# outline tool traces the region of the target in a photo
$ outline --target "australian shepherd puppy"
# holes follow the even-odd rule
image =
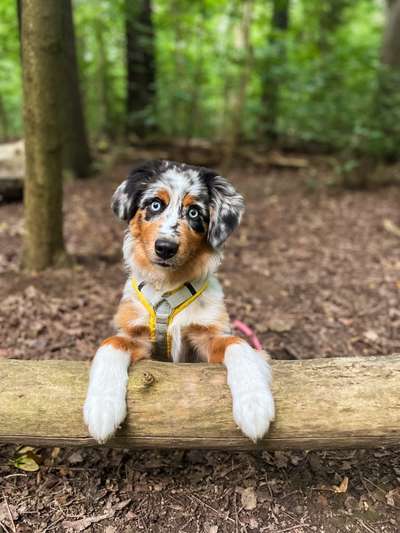
[[[254,349],[242,339],[232,335],[221,286],[214,274],[221,261],[223,244],[239,223],[244,208],[243,199],[226,179],[209,169],[164,160],[148,162],[133,170],[125,181],[120,184],[113,195],[112,207],[117,216],[128,223],[123,248],[124,259],[129,274],[115,318],[116,334],[104,340],[96,353],[91,368],[89,385],[84,408],[84,418],[90,433],[101,444],[111,438],[126,417],[126,394],[129,366],[142,359],[155,358],[175,363],[196,360],[216,364],[224,364],[227,370],[227,381],[232,394],[234,420],[245,435],[254,441],[262,438],[274,417],[274,403],[271,391],[271,372],[266,354]]]

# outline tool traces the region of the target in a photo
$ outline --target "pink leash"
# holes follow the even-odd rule
[[[232,322],[233,327],[245,335],[249,340],[253,347],[257,350],[262,350],[262,346],[261,343],[255,333],[251,328],[241,321],[236,319]]]

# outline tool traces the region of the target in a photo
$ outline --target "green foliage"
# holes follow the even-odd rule
[[[345,11],[342,24],[331,32],[328,48],[320,49],[320,35],[311,25],[306,32],[308,16],[304,12],[298,14],[293,23],[289,38],[287,70],[283,84],[280,125],[282,134],[308,142],[311,141],[341,149],[358,142],[359,134],[368,128],[368,115],[375,93],[382,20],[371,1],[357,2],[352,8]]]
[[[125,92],[125,47],[123,0],[74,0],[74,19],[76,31],[78,58],[80,66],[82,91],[86,110],[86,117],[89,127],[89,131],[93,134],[116,134],[122,127],[122,116],[124,112]]]
[[[0,138],[6,139],[10,139],[20,134],[22,121],[21,101],[22,93],[21,85],[20,52],[19,42],[18,23],[16,8],[16,1],[8,0],[3,0],[0,10],[0,120]]]
[[[400,103],[398,73],[385,73],[380,66],[379,57],[384,19],[383,5],[373,0],[337,0],[333,4],[311,0],[292,0],[290,5],[289,30],[284,33],[284,54],[280,45],[271,46],[272,1],[253,0],[250,77],[247,81],[245,101],[240,122],[242,140],[261,143],[262,97],[265,84],[274,83],[280,92],[277,101],[277,127],[280,139],[291,144],[313,143],[339,150],[378,156],[393,152],[399,141]],[[240,36],[242,17],[242,0],[153,0],[156,43],[157,96],[153,107],[147,111],[146,120],[164,136],[181,138],[200,137],[212,139],[227,138],[244,67],[248,57]],[[92,136],[113,135],[123,132],[125,120],[125,41],[124,0],[74,0],[74,11],[82,87],[89,129]],[[0,78],[0,131],[2,136],[21,133],[20,109],[21,95],[18,32],[14,0],[4,0],[0,20],[0,66],[7,75]],[[2,120],[1,102],[5,110],[7,133]]]

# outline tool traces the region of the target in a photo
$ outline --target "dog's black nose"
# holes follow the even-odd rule
[[[176,242],[164,239],[159,239],[155,241],[155,249],[157,256],[165,260],[173,257],[176,253],[179,245]]]

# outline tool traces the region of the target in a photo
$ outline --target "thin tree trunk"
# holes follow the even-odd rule
[[[384,153],[385,157],[390,160],[397,160],[400,155],[399,149],[400,137],[399,115],[400,103],[400,0],[389,0],[387,4],[386,23],[383,37],[381,53],[381,67],[378,72],[378,84],[374,110],[375,116],[373,120],[378,122],[378,127],[384,134],[385,141],[380,151]]]
[[[176,16],[174,31],[173,77],[170,82],[173,87],[170,109],[169,127],[173,136],[178,136],[182,135],[182,125],[184,122],[184,103],[181,96],[184,82],[185,82],[185,70],[184,66],[185,62],[180,44],[185,38],[184,24],[181,16],[177,16],[174,14],[179,13],[181,3],[176,0],[172,0],[169,11],[172,18]]]
[[[218,134],[218,139],[224,139],[228,128],[228,123],[230,115],[230,97],[229,99],[232,83],[232,76],[229,67],[229,61],[225,58],[219,66],[220,76],[223,81],[222,94],[222,103],[220,106],[220,112]],[[234,31],[236,14],[238,9],[237,0],[232,0],[228,5],[227,11],[225,15],[227,22],[225,32],[220,37],[220,45],[221,49],[232,49],[231,43],[232,37]],[[215,52],[217,53],[217,48]]]
[[[273,0],[273,12],[272,16],[268,58],[264,65],[261,75],[262,89],[261,135],[264,140],[268,142],[276,141],[278,136],[277,127],[279,100],[280,77],[276,69],[282,68],[286,61],[286,51],[285,34],[288,28],[289,22],[289,0]]]
[[[186,107],[184,132],[185,136],[185,145],[188,146],[195,133],[194,128],[196,128],[197,122],[199,118],[199,104],[202,86],[203,76],[203,66],[202,62],[203,58],[202,49],[200,48],[195,67],[195,71],[189,97],[188,104]]]
[[[102,117],[101,130],[107,137],[112,138],[115,133],[114,128],[114,119],[111,102],[110,101],[110,91],[109,91],[111,83],[109,72],[109,65],[106,45],[104,41],[103,28],[100,20],[96,20],[95,25],[95,37],[97,45],[99,62],[98,60],[97,78],[99,83],[99,98],[100,108],[102,112]]]
[[[384,65],[400,70],[400,0],[388,1],[387,12],[387,20],[384,33],[382,50],[381,55],[381,60]]]
[[[186,125],[184,130],[185,136],[185,145],[188,146],[195,133],[195,129],[200,119],[199,112],[200,111],[199,107],[204,75],[204,52],[205,30],[204,26],[206,18],[204,7],[202,5],[199,16],[197,34],[197,55],[194,69],[194,73],[187,106],[186,105],[185,121]]]
[[[18,21],[18,28],[20,43],[22,42],[22,0],[16,0],[17,15]]]
[[[148,119],[154,99],[155,89],[154,31],[152,17],[151,0],[139,0],[135,3],[130,0],[125,0],[126,24],[126,50],[127,72],[127,95],[126,99],[127,121],[127,131],[142,135],[151,130]]]
[[[80,91],[74,26],[71,0],[57,0],[62,4],[63,20],[62,33],[63,53],[64,57],[63,80],[61,87],[61,113],[63,136],[63,162],[64,168],[70,171],[75,177],[87,177],[90,173],[91,159],[88,141],[86,132],[84,115]]]
[[[24,64],[23,75],[24,103],[24,116],[26,151],[25,208],[25,227],[23,263],[28,270],[41,270],[55,263],[64,256],[64,249],[62,225],[62,142],[59,116],[60,104],[60,87],[63,77],[61,30],[63,16],[61,3],[53,0],[23,0],[22,36]]]
[[[243,64],[239,79],[238,89],[233,103],[231,127],[229,132],[224,156],[223,167],[224,172],[228,172],[232,162],[234,152],[239,140],[241,132],[241,126],[243,115],[243,111],[246,101],[246,95],[248,83],[250,77],[253,57],[250,40],[251,36],[251,27],[254,3],[253,0],[246,0],[243,6],[243,16],[240,31],[240,35],[242,43],[242,47],[244,54]]]
[[[0,94],[0,127],[2,131],[2,136],[0,137],[4,140],[8,140],[9,134],[9,124],[8,117],[4,104],[4,103],[2,98]]]

